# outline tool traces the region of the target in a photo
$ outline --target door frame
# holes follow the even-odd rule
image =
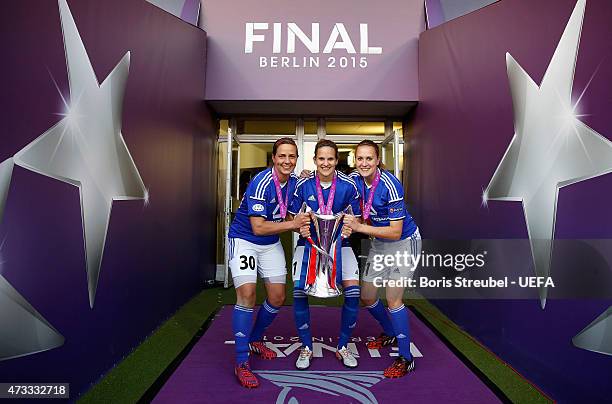
[[[229,266],[229,228],[231,223],[232,209],[232,189],[231,185],[232,175],[236,175],[236,195],[239,199],[240,153],[240,143],[273,143],[277,140],[288,135],[270,134],[260,134],[238,133],[238,121],[237,117],[228,118],[228,126],[227,135],[218,137],[218,143],[227,143],[227,163],[224,211],[223,209],[225,227],[224,232],[224,287],[229,288],[231,280]],[[296,118],[295,132],[293,136],[288,136],[295,140],[299,150],[304,150],[304,143],[315,143],[322,139],[332,140],[337,143],[355,145],[364,140],[372,140],[379,145],[381,152],[381,161],[385,164],[386,156],[385,146],[392,142],[393,146],[392,151],[394,158],[393,174],[400,180],[399,153],[403,153],[403,141],[400,130],[393,130],[393,120],[385,120],[385,135],[326,135],[326,118],[319,118],[317,122],[317,134],[305,134],[304,129],[304,118]],[[296,173],[302,172],[304,166],[304,156],[300,153],[296,166]],[[233,161],[233,150],[237,150],[236,169],[234,174]],[[296,233],[293,233],[293,243],[295,247],[298,238]]]

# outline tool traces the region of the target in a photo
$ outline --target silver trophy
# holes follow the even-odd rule
[[[311,219],[315,228],[317,243],[310,236],[307,240],[317,252],[315,265],[309,269],[306,278],[306,285],[305,290],[308,295],[322,298],[326,298],[339,296],[341,292],[336,283],[336,277],[333,252],[335,251],[336,244],[343,242],[338,237],[338,231],[340,233],[343,222],[344,212],[334,215],[323,215],[310,212]],[[306,213],[307,206],[305,202],[300,210],[300,213]],[[345,213],[353,215],[350,205]]]

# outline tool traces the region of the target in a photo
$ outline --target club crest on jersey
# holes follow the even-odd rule
[[[264,206],[261,204],[255,204],[252,209],[256,212],[263,212],[264,210]]]

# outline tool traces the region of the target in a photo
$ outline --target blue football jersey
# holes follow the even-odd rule
[[[332,209],[333,215],[345,211],[350,205],[355,216],[361,215],[361,210],[359,202],[359,194],[355,182],[345,174],[337,171],[336,189]],[[295,215],[298,213],[304,202],[315,212],[320,214],[316,188],[316,182],[314,171],[308,178],[300,179],[297,183],[293,197],[289,206],[289,212]],[[326,188],[322,183],[322,191],[324,202],[327,203],[331,187],[329,184]],[[304,240],[301,236],[297,245],[304,245]],[[311,223],[311,234],[314,234],[314,225]],[[348,240],[344,240],[343,245],[349,246]]]
[[[373,226],[378,227],[389,226],[391,221],[403,219],[403,224],[401,240],[408,238],[416,231],[417,227],[416,223],[408,212],[404,200],[404,193],[402,185],[394,175],[385,170],[379,170],[381,176],[373,198],[372,204],[369,217]],[[356,170],[349,175],[357,185],[358,190],[362,199],[364,206],[370,195],[371,188],[366,186],[363,178]],[[393,240],[378,238],[379,240],[388,242]]]
[[[280,214],[280,207],[277,200],[277,196],[274,182],[272,179],[272,168],[268,168],[255,175],[248,185],[238,210],[231,224],[229,232],[229,237],[243,239],[255,244],[262,245],[266,245],[276,243],[279,239],[279,235],[256,236],[253,232],[249,218],[251,216],[259,216],[268,221],[279,222],[284,221]],[[296,175],[292,173],[285,184],[281,189],[283,199],[288,197],[288,208],[294,195],[296,184],[298,179]]]

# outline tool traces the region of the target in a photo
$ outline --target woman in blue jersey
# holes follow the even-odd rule
[[[402,301],[404,287],[385,287],[388,311],[377,297],[377,286],[381,286],[384,280],[399,280],[403,278],[412,278],[421,250],[421,239],[418,228],[406,209],[403,197],[403,187],[397,178],[387,171],[379,167],[380,163],[378,146],[372,140],[365,140],[358,144],[355,154],[357,172],[350,173],[356,184],[361,196],[362,218],[346,217],[345,224],[355,232],[366,234],[373,238],[372,245],[362,278],[362,301],[383,328],[383,332],[376,340],[368,342],[368,349],[376,349],[398,342],[399,356],[384,372],[386,377],[394,378],[403,376],[414,369],[414,363],[410,350],[410,338],[408,312]],[[386,256],[393,256],[394,265],[389,266],[382,265]],[[398,251],[402,259],[396,262]]]
[[[289,203],[295,189],[297,178],[293,173],[298,155],[297,146],[291,138],[281,138],[274,144],[272,152],[273,166],[255,175],[249,184],[230,228],[228,237],[229,249],[229,262],[237,297],[237,301],[233,313],[233,331],[235,340],[236,360],[235,373],[242,386],[249,388],[257,387],[259,383],[248,364],[249,351],[255,353],[266,359],[273,359],[277,355],[261,341],[264,331],[272,322],[284,301],[286,276],[285,258],[278,234],[286,231],[297,230],[308,223],[310,219],[307,215],[297,215],[289,221],[284,221]],[[267,294],[267,299],[259,310],[254,325],[252,322],[256,293],[257,274],[263,278]]]
[[[306,203],[310,211],[325,215],[336,215],[351,206],[356,215],[360,215],[359,195],[354,181],[344,174],[335,170],[338,163],[338,149],[334,141],[322,140],[316,143],[314,161],[317,167],[316,172],[298,182],[289,210],[290,214],[296,214],[301,208],[303,203]],[[301,370],[309,368],[312,357],[312,337],[310,323],[310,313],[305,287],[308,265],[311,261],[310,244],[305,241],[315,229],[308,224],[300,229],[300,238],[294,254],[293,265],[294,297],[294,314],[297,330],[303,346],[296,362],[296,367]],[[360,293],[358,265],[354,254],[347,241],[343,239],[340,251],[341,278],[344,291],[344,303],[342,311],[339,342],[337,347],[336,356],[346,367],[357,367],[357,361],[347,345],[357,320]],[[348,236],[351,230],[346,228],[342,235]]]

